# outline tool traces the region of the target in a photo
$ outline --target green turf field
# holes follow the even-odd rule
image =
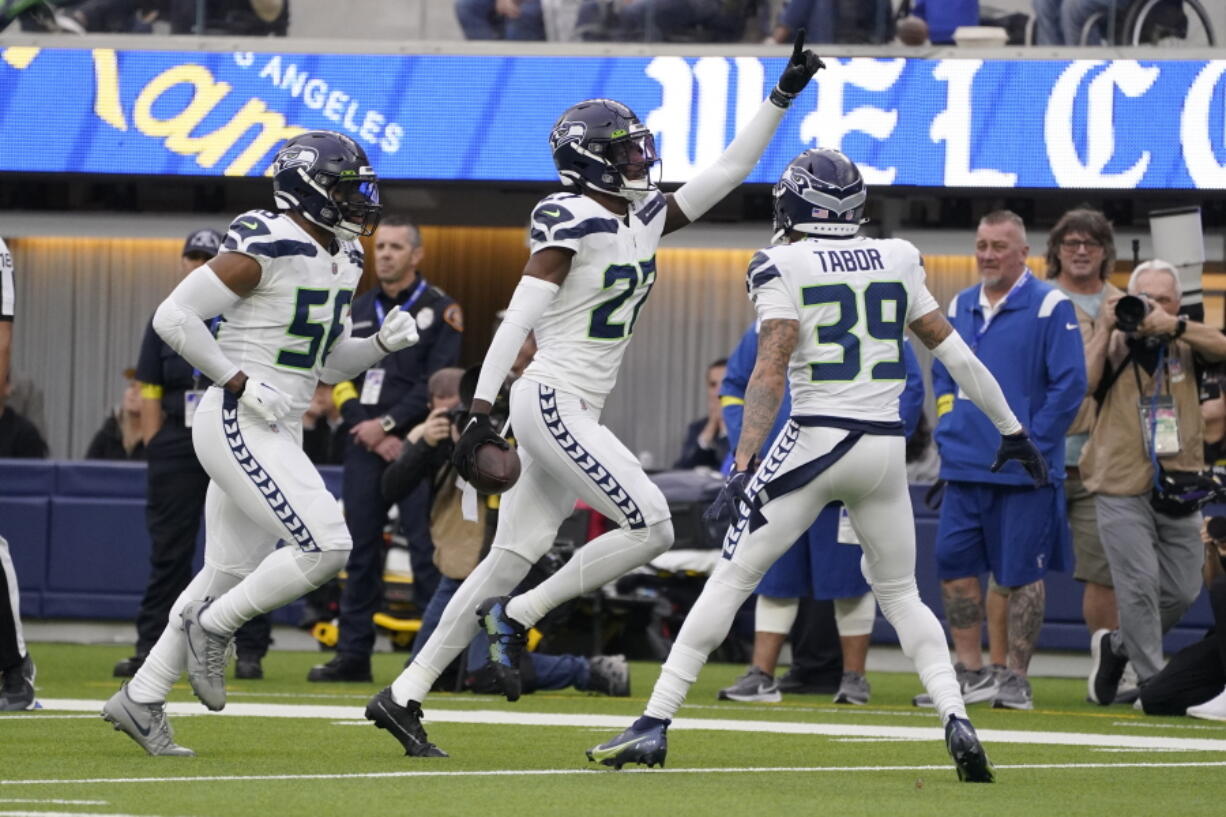
[[[30,814],[297,817],[308,815],[514,815],[763,817],[767,815],[940,815],[1180,815],[1226,815],[1226,725],[1183,718],[1151,718],[1124,706],[1102,708],[1084,703],[1084,680],[1035,679],[1036,711],[1019,713],[973,706],[970,713],[997,768],[998,784],[960,784],[944,749],[935,715],[909,706],[919,682],[909,674],[872,673],[873,701],[867,708],[835,706],[824,696],[795,696],[775,705],[716,703],[715,692],[743,668],[717,664],[707,667],[671,731],[667,770],[597,770],[582,751],[616,733],[639,714],[658,668],[646,663],[633,665],[633,698],[612,699],[571,692],[535,694],[513,704],[488,696],[432,695],[425,708],[430,738],[451,754],[450,759],[406,759],[393,739],[361,720],[362,707],[377,686],[306,683],[305,674],[321,653],[274,652],[265,660],[265,681],[230,682],[230,704],[221,715],[206,714],[184,684],[172,693],[171,718],[178,742],[197,750],[197,758],[152,758],[96,716],[102,702],[117,688],[109,670],[128,648],[34,643],[43,711],[0,714],[0,817]],[[375,682],[385,685],[397,674],[402,656],[375,655]]]

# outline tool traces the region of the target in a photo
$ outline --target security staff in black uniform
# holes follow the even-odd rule
[[[390,504],[381,496],[380,483],[384,469],[399,456],[405,433],[428,415],[427,381],[434,371],[459,364],[462,326],[461,307],[441,290],[430,285],[417,269],[425,254],[418,227],[405,216],[385,213],[375,234],[376,273],[380,286],[360,295],[351,305],[354,337],[374,335],[391,309],[405,309],[417,319],[420,343],[387,356],[382,363],[351,383],[337,384],[333,396],[350,431],[344,462],[343,493],[346,520],[353,542],[340,604],[338,653],[330,662],[311,668],[308,681],[372,681],[370,658],[376,638],[372,615],[380,609],[384,558],[383,533]],[[429,534],[429,485],[424,483],[397,504],[402,528],[409,542],[415,601],[424,610],[441,577],[433,561],[433,544]]]
[[[136,621],[137,632],[136,655],[116,663],[114,677],[133,677],[167,624],[170,608],[189,583],[209,479],[196,457],[192,446],[191,415],[210,382],[174,351],[154,332],[151,319],[142,341],[135,378],[141,383],[141,423],[148,466],[146,521],[152,545],[150,577]],[[237,653],[236,678],[262,679],[261,660],[271,641],[271,623],[266,615],[247,622],[236,634]],[[218,231],[203,228],[188,235],[179,265],[184,276],[215,256],[224,237]]]

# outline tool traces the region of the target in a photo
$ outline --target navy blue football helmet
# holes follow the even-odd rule
[[[567,109],[556,122],[550,136],[550,145],[557,170],[564,185],[568,187],[584,187],[632,200],[640,199],[657,187],[660,164],[652,134],[631,109],[619,102],[609,99],[598,98],[583,101]]]
[[[785,170],[773,190],[775,242],[784,241],[790,231],[827,236],[851,236],[860,229],[866,198],[866,188],[856,164],[841,152],[826,148],[809,149],[796,157]]]
[[[287,141],[277,154],[273,164],[273,180],[274,196],[278,209],[298,211],[306,219],[345,240],[372,235],[379,222],[382,210],[375,174],[362,147],[347,136],[329,131],[308,131]]]

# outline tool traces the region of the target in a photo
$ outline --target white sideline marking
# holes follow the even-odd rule
[[[44,803],[68,805],[107,805],[109,801],[103,800],[82,800],[46,798],[39,799],[21,798],[0,798],[0,803],[24,803],[31,804]]]
[[[0,785],[58,785],[81,784],[162,784],[168,783],[318,780],[416,778],[441,777],[562,776],[614,774],[611,769],[589,768],[567,769],[523,769],[444,771],[415,771],[350,773],[330,772],[315,774],[183,776],[128,778],[41,779],[37,780],[0,780]],[[712,774],[811,773],[953,771],[952,764],[939,765],[738,767],[710,768],[673,768],[669,769],[625,768],[616,774]],[[1157,762],[1014,764],[995,765],[995,770],[1067,770],[1145,768],[1191,768],[1226,767],[1226,761],[1199,761],[1195,762]],[[129,817],[125,815],[109,815],[106,817]],[[48,812],[35,812],[44,815]]]
[[[697,729],[737,732],[760,732],[837,737],[890,738],[944,741],[943,730],[938,726],[922,727],[693,718],[676,718],[670,727],[673,731]],[[1176,737],[1116,734],[985,729],[978,734],[985,743],[999,743],[1184,750],[1226,752],[1226,738]],[[631,719],[626,716],[520,712],[503,710],[450,710],[434,708],[425,720],[428,724],[455,723],[498,725],[607,728],[611,730],[623,730]],[[354,720],[362,717],[361,710],[350,706],[231,703],[221,713],[209,713],[196,703],[167,703],[167,714],[179,716],[313,718],[332,720]],[[44,700],[47,709],[99,712],[103,701],[75,699]]]

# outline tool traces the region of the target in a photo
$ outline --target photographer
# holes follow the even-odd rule
[[[466,378],[462,369],[445,367],[431,376],[428,382],[429,412],[427,419],[409,431],[399,457],[383,473],[381,484],[384,499],[390,503],[399,501],[426,479],[432,484],[429,525],[434,548],[434,562],[443,576],[422,617],[422,626],[414,641],[414,653],[419,652],[435,630],[451,597],[488,551],[498,498],[472,495],[476,502],[466,509],[465,491],[461,487],[450,459],[454,443],[459,437],[458,427],[468,411],[462,403],[461,390],[469,394],[476,384],[475,372]],[[543,655],[532,651],[523,653],[524,692],[570,687],[617,696],[629,696],[629,674],[623,656]],[[480,670],[489,661],[484,639],[479,636],[468,651],[466,686],[478,692],[489,692],[485,685],[490,682]]]
[[[1126,296],[1108,298],[1098,316],[1095,336],[1085,349],[1089,387],[1099,405],[1099,413],[1079,464],[1085,487],[1095,495],[1099,529],[1115,586],[1120,625],[1117,631],[1100,630],[1093,636],[1090,698],[1103,706],[1113,702],[1126,661],[1132,661],[1141,686],[1158,674],[1163,662],[1162,638],[1197,597],[1204,558],[1199,507],[1206,494],[1203,448],[1204,424],[1199,405],[1198,369],[1205,363],[1226,359],[1226,335],[1178,314],[1181,295],[1177,274],[1171,264],[1155,260],[1140,265],[1132,274]]]
[[[1173,656],[1170,661],[1142,690],[1141,700],[1145,713],[1152,715],[1186,715],[1212,720],[1226,720],[1226,641],[1222,630],[1226,623],[1226,517],[1207,518],[1201,532],[1205,548],[1204,582],[1208,589],[1215,626],[1202,640],[1186,647]]]

